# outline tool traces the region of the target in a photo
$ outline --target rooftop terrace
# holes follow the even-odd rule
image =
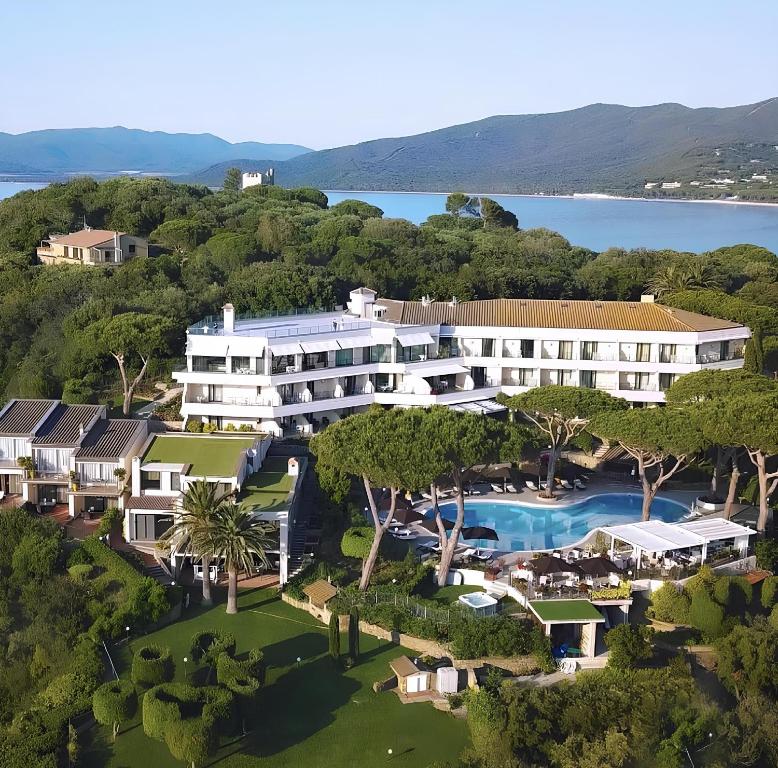
[[[230,477],[234,476],[242,452],[254,447],[256,437],[216,437],[208,435],[192,436],[191,435],[156,435],[142,458],[142,464],[154,462],[172,464],[190,464],[188,475],[196,477]]]
[[[261,469],[248,477],[244,483],[238,501],[257,511],[277,511],[286,507],[288,495],[293,487],[295,478],[289,475],[287,459],[283,457],[267,457]]]

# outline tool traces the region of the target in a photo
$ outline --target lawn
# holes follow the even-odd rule
[[[542,621],[603,621],[602,613],[587,600],[570,600],[558,599],[556,600],[532,600],[529,604]]]
[[[176,661],[176,679],[184,680],[183,657],[188,655],[188,643],[195,630],[218,627],[233,632],[238,640],[238,655],[253,646],[263,647],[268,668],[266,683],[260,694],[260,715],[250,735],[225,746],[206,764],[223,768],[286,767],[325,768],[358,765],[362,768],[385,767],[388,748],[393,750],[392,762],[400,766],[421,768],[432,763],[454,760],[468,743],[467,725],[425,703],[401,704],[393,692],[373,693],[372,683],[389,677],[388,662],[407,651],[362,634],[360,663],[343,673],[327,655],[327,628],[308,615],[281,602],[272,590],[253,590],[240,593],[240,614],[227,617],[223,604],[207,610],[192,608],[184,619],[143,639],[170,646]],[[123,728],[114,746],[107,730],[97,728],[80,764],[87,768],[177,768],[183,764],[172,759],[165,744],[146,737],[138,718]],[[123,647],[115,656],[120,675],[127,675],[129,655]],[[199,680],[206,670],[195,670],[190,660],[187,674]],[[132,639],[131,646],[141,643]]]
[[[165,435],[156,437],[149,447],[142,459],[143,463],[152,462],[179,464],[192,464],[188,474],[197,477],[234,477],[241,452],[253,447],[256,438],[240,438],[204,436]]]
[[[422,594],[424,598],[448,605],[456,603],[460,595],[485,591],[480,587],[472,585],[449,585],[444,587],[440,587],[434,586],[430,589]]]
[[[267,457],[261,469],[249,476],[243,484],[239,500],[248,507],[260,510],[270,511],[285,508],[288,495],[292,489],[295,479],[288,474],[288,462],[286,458],[280,457]]]

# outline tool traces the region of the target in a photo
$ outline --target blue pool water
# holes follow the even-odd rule
[[[563,507],[550,508],[511,502],[469,500],[465,501],[465,526],[480,525],[496,530],[500,541],[465,541],[470,545],[497,549],[503,551],[551,549],[571,545],[585,537],[589,531],[600,526],[612,525],[638,521],[641,517],[642,496],[638,494],[618,494],[614,493],[593,496],[581,502]],[[688,511],[682,504],[665,498],[655,498],[651,510],[652,519],[675,523]],[[454,520],[456,516],[456,503],[450,502],[439,506],[444,518]]]

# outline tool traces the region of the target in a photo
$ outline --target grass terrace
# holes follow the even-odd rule
[[[261,469],[249,476],[243,484],[239,500],[248,507],[260,511],[276,511],[286,507],[287,498],[294,485],[295,478],[288,474],[288,463],[286,457],[267,457]]]
[[[216,628],[233,633],[237,640],[237,657],[254,647],[262,647],[268,667],[266,681],[259,694],[258,714],[248,735],[224,744],[206,765],[222,768],[325,768],[358,765],[364,768],[381,768],[388,763],[387,749],[393,749],[391,763],[408,768],[423,768],[431,764],[455,761],[468,742],[467,724],[435,709],[429,703],[402,704],[393,692],[373,693],[372,683],[389,677],[389,661],[412,652],[369,636],[360,636],[361,655],[358,664],[345,672],[328,656],[327,628],[306,613],[284,604],[273,590],[251,590],[239,594],[240,614],[227,616],[221,603],[210,609],[191,608],[181,620],[146,637],[132,640],[130,645],[151,642],[170,647],[176,666],[176,680],[201,682],[207,673],[205,666],[197,669],[190,659],[186,670],[182,659],[189,654],[189,641],[196,631]],[[122,726],[115,744],[111,743],[110,728],[96,727],[83,737],[89,741],[78,764],[86,768],[179,768],[183,764],[172,758],[165,744],[144,736],[140,715]],[[130,656],[122,643],[114,653],[120,677],[128,677]],[[342,649],[347,647],[346,634],[342,635]]]
[[[567,622],[582,621],[601,621],[603,617],[600,611],[587,600],[560,600],[538,600],[530,602],[530,607],[541,620],[546,622],[553,621]]]
[[[234,477],[241,452],[253,447],[256,437],[216,437],[208,435],[189,436],[168,434],[156,436],[143,457],[142,464],[154,462],[191,465],[187,474],[196,477]]]

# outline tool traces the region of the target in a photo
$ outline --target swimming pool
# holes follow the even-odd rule
[[[643,497],[639,494],[623,493],[609,493],[592,496],[580,502],[564,506],[549,507],[504,501],[465,500],[465,526],[481,525],[494,529],[499,535],[499,541],[466,541],[471,545],[498,549],[502,551],[543,550],[572,545],[586,536],[589,531],[598,527],[640,521]],[[651,518],[674,523],[688,511],[682,504],[665,498],[655,498],[651,508]],[[456,519],[456,503],[440,504],[442,517],[452,520]]]

